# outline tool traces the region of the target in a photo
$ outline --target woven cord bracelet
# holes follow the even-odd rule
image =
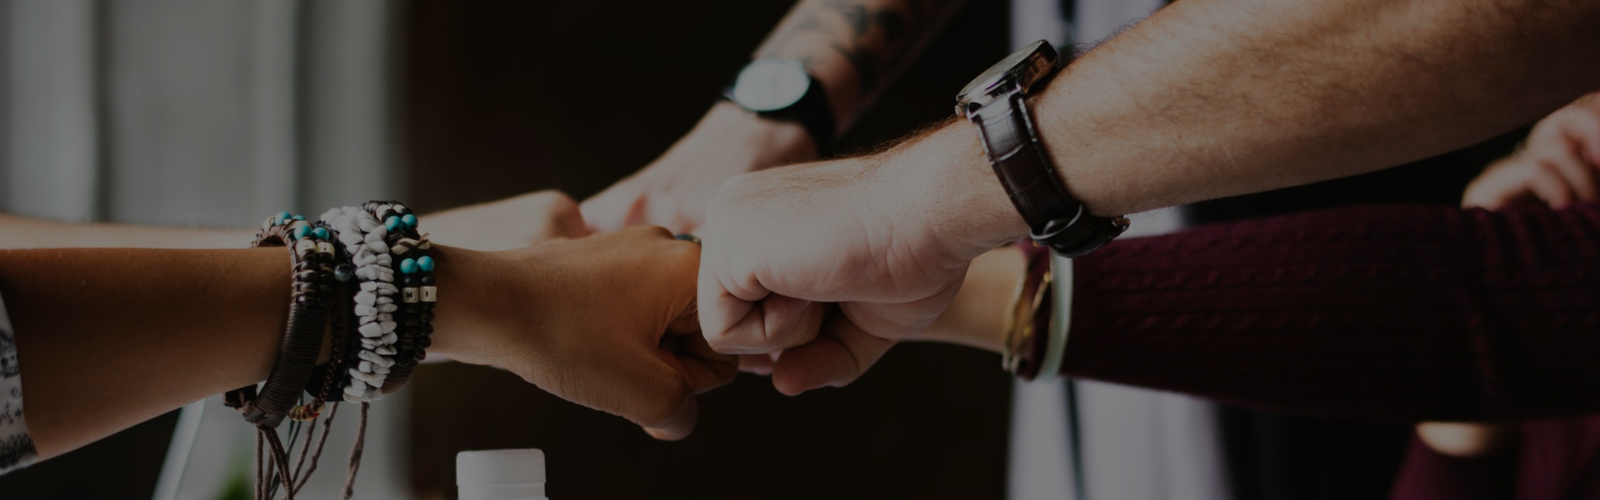
[[[283,246],[289,248],[292,267],[292,295],[286,331],[276,360],[258,394],[254,385],[230,391],[225,396],[225,405],[236,409],[257,428],[258,444],[265,441],[272,460],[269,468],[259,467],[261,449],[257,450],[257,489],[261,494],[271,470],[280,471],[276,475],[292,500],[294,491],[288,465],[288,454],[276,429],[298,401],[315,366],[328,322],[328,308],[335,290],[332,273],[337,257],[337,249],[328,241],[332,234],[328,229],[306,222],[303,217],[281,212],[265,221],[252,246]]]

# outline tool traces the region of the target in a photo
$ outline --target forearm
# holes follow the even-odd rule
[[[1130,239],[1074,261],[1076,288],[1064,372],[1076,376],[1187,393],[1229,402],[1284,410],[1369,418],[1467,420],[1572,414],[1600,409],[1600,399],[1589,388],[1600,381],[1588,367],[1600,349],[1600,325],[1594,312],[1600,307],[1600,206],[1580,205],[1564,212],[1539,209],[1490,212],[1439,207],[1361,207],[1211,226],[1165,236]]]
[[[0,251],[0,291],[15,328],[29,426],[40,454],[48,459],[190,402],[265,379],[283,335],[290,294],[289,263],[284,249],[226,250],[61,249]]]
[[[290,295],[289,260],[283,248],[229,250],[84,249],[0,250],[0,293],[15,328],[30,431],[43,459],[58,455],[196,400],[265,380],[275,361],[285,332]],[[502,291],[493,281],[507,269],[492,254],[436,245],[432,253],[442,265],[436,274],[441,288],[459,293],[436,318],[433,353],[459,356],[474,349],[494,351],[475,344],[472,335],[488,329],[478,306]],[[318,362],[327,362],[326,345]]]
[[[1307,183],[1375,170],[1465,146],[1540,117],[1600,85],[1600,67],[1587,63],[1600,57],[1600,8],[1592,2],[1458,0],[1360,1],[1211,0],[1178,2],[1072,64],[1036,102],[1042,137],[1070,189],[1098,214],[1119,214]]]
[[[1358,1],[1194,0],[1176,3],[1075,61],[1028,101],[1042,144],[1069,191],[1098,215],[1114,215],[1308,183],[1375,170],[1467,145],[1537,118],[1600,86],[1600,66],[1586,63],[1600,58],[1600,8],[1595,3],[1469,0]],[[903,192],[924,199],[960,201],[966,220],[948,221],[941,230],[971,241],[976,252],[1024,235],[1026,231],[987,164],[974,125],[954,121],[877,159],[902,177],[933,169],[938,179]]]
[[[877,97],[942,29],[966,0],[801,0],[757,50],[754,57],[782,57],[803,60],[811,74],[821,82],[827,91],[840,125],[839,130],[846,130],[860,112],[870,105]]]

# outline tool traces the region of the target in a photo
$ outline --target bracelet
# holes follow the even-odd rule
[[[258,393],[254,385],[227,392],[225,399],[226,404],[240,411],[247,421],[263,429],[274,429],[290,412],[310,377],[320,351],[323,334],[328,318],[328,307],[335,290],[332,273],[337,250],[328,240],[332,233],[326,228],[308,223],[301,217],[282,212],[267,220],[253,243],[253,247],[274,246],[288,246],[293,269],[293,293],[288,316],[288,327],[277,358],[267,380]]]
[[[1050,261],[1051,287],[1049,306],[1048,340],[1044,356],[1035,380],[1050,380],[1059,377],[1064,359],[1064,352],[1070,330],[1070,326],[1073,278],[1073,268],[1072,259],[1058,255],[1052,255]]]
[[[426,251],[432,248],[427,236],[418,232],[418,218],[400,202],[388,201],[371,201],[362,206],[366,213],[383,222],[387,235],[386,242],[395,261],[401,300],[395,317],[398,322],[395,361],[381,391],[386,394],[397,390],[408,382],[418,362],[426,357],[426,348],[431,346],[433,311],[437,298],[436,282],[433,273],[436,264]]]
[[[1048,248],[1039,245],[1032,240],[1021,240],[1013,245],[1022,252],[1026,263],[1026,272],[1013,301],[1012,314],[1007,317],[1006,326],[1007,337],[1003,347],[1002,358],[1003,367],[1024,380],[1031,380],[1041,372],[1041,358],[1049,348],[1049,321],[1053,304],[1052,295],[1051,253]]]
[[[368,213],[356,207],[332,208],[320,217],[339,232],[339,240],[345,247],[350,258],[351,274],[359,280],[359,288],[352,300],[358,335],[350,335],[352,342],[347,342],[348,353],[345,357],[345,366],[336,384],[341,389],[343,401],[358,403],[374,401],[383,398],[381,391],[394,360],[397,322],[394,315],[398,308],[393,297],[400,291],[394,285],[393,261],[386,241],[387,229]]]
[[[286,417],[320,412],[321,403],[316,401],[309,406],[295,406],[313,373],[329,317],[329,307],[341,291],[334,271],[340,257],[337,247],[330,243],[333,233],[322,223],[307,223],[303,217],[281,212],[266,220],[252,243],[252,247],[283,246],[289,249],[293,284],[286,333],[268,378],[258,393],[254,384],[225,393],[225,405],[237,409],[256,429],[256,478],[257,498],[272,497],[280,485],[293,499],[299,470],[290,473],[288,455],[294,441],[286,449],[276,429]],[[262,467],[262,451],[270,456],[270,466]],[[291,424],[290,433],[295,433],[296,425]]]

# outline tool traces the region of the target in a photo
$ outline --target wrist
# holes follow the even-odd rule
[[[718,101],[685,139],[672,149],[697,149],[691,144],[702,144],[719,150],[730,149],[745,157],[742,162],[681,162],[685,168],[724,168],[722,174],[735,175],[777,166],[810,161],[817,158],[816,143],[803,125],[798,122],[764,118],[729,101]]]
[[[900,179],[911,179],[910,189],[895,189],[897,196],[910,198],[909,202],[919,204],[928,236],[963,259],[968,259],[1027,235],[1028,228],[989,165],[975,131],[969,122],[953,120],[929,134],[885,153],[884,162],[890,175]]]
[[[430,255],[436,262],[435,276],[439,293],[436,315],[433,323],[435,331],[430,337],[432,344],[427,351],[431,355],[440,355],[450,359],[466,361],[476,357],[472,353],[479,348],[474,339],[481,338],[480,333],[492,328],[487,324],[492,315],[487,309],[493,298],[482,296],[501,289],[495,281],[497,273],[493,270],[500,269],[496,252],[481,252],[434,244]]]

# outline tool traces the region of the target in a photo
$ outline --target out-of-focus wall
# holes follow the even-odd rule
[[[0,0],[0,210],[62,220],[253,228],[265,215],[286,209],[315,216],[328,206],[404,196],[408,178],[395,149],[394,110],[396,22],[402,3],[383,0],[232,0]],[[218,498],[230,479],[248,471],[252,429],[214,399],[188,409],[182,436],[195,431],[201,438],[168,446],[177,415],[165,416],[73,453],[0,478],[6,498],[150,498],[165,459],[189,454],[187,462],[162,480],[181,498]],[[406,497],[403,475],[406,392],[376,405],[358,491],[372,499]],[[301,498],[333,498],[343,480],[342,467],[327,463]],[[341,461],[352,437],[355,414],[350,411],[328,446],[331,461]]]

